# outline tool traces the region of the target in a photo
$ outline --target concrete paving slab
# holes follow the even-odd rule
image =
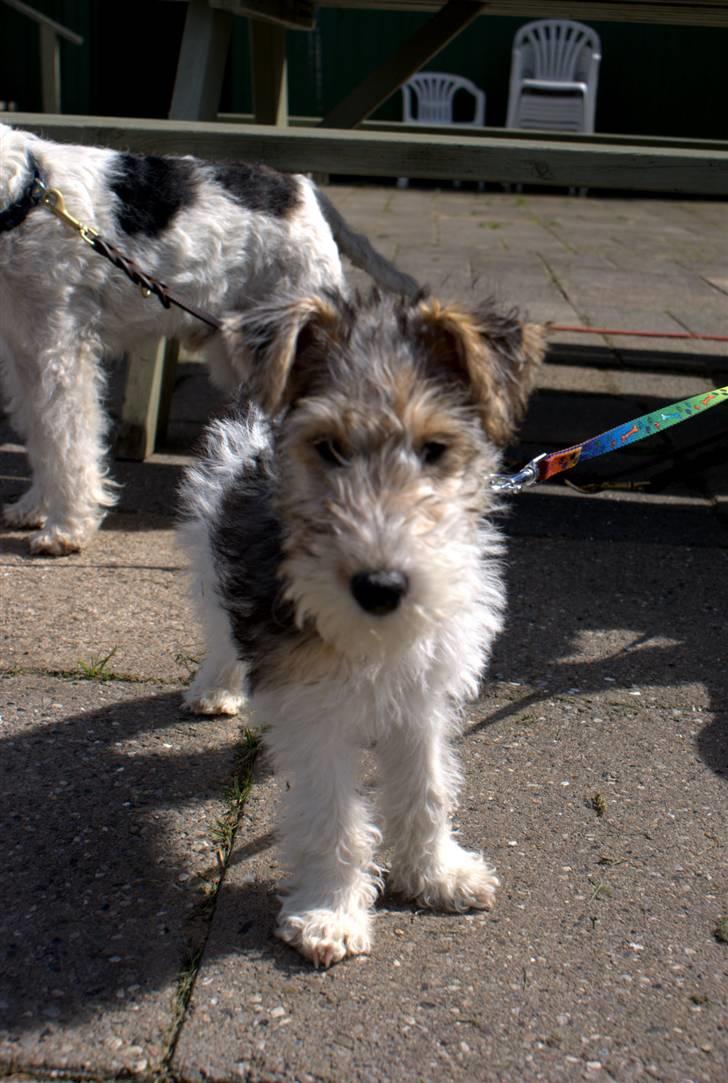
[[[239,727],[227,720],[195,721],[182,713],[178,693],[161,686],[69,681],[42,675],[0,678],[2,764],[0,858],[3,903],[0,907],[0,1073],[33,1072],[40,1079],[62,1070],[73,1078],[133,1074],[147,1076],[161,1069],[174,1037],[179,1014],[178,983],[191,951],[198,950],[205,927],[201,907],[217,877],[212,830],[226,807],[224,792],[233,774]]]
[[[123,489],[98,541],[79,557],[30,561],[22,534],[2,533],[0,567],[4,678],[0,687],[4,778],[0,921],[11,949],[0,969],[9,986],[0,998],[0,1070],[8,1078],[133,1078],[145,1083],[229,1080],[594,1079],[722,1082],[726,1058],[726,948],[713,935],[725,905],[726,771],[725,583],[728,557],[728,476],[724,417],[717,408],[699,421],[703,450],[692,425],[670,431],[682,435],[583,467],[570,478],[649,477],[651,490],[582,495],[554,482],[510,500],[508,570],[511,609],[480,701],[473,707],[462,746],[467,779],[458,821],[466,843],[486,849],[504,879],[496,912],[455,918],[419,913],[386,897],[380,904],[373,957],[317,975],[271,936],[280,873],[273,835],[277,786],[263,762],[231,856],[214,857],[240,730],[238,722],[194,722],[180,713],[179,690],[202,647],[184,595],[183,562],[171,535],[176,485],[205,417],[221,407],[200,365],[181,364],[166,446],[146,463],[112,463]],[[362,187],[331,188],[333,201],[389,254],[413,255],[424,278],[450,274],[450,294],[465,302],[482,296],[486,280],[534,317],[565,322],[670,314],[696,328],[699,315],[724,334],[728,204]],[[682,397],[724,371],[719,349],[616,339],[594,368],[573,363],[547,367],[512,463],[602,430],[670,396]],[[5,500],[23,491],[29,472],[20,446],[4,424],[0,429],[0,491]],[[56,675],[117,646],[107,667],[134,680],[70,681]],[[204,904],[221,863],[228,868],[216,908]],[[119,370],[113,370],[110,409],[119,411]],[[566,269],[561,284],[548,265]]]
[[[465,844],[484,847],[504,880],[497,907],[491,915],[433,916],[384,898],[378,910],[373,955],[320,974],[272,937],[280,867],[272,836],[278,785],[262,771],[243,824],[173,1065],[183,1078],[221,1080],[583,1079],[603,1071],[613,1079],[718,1080],[728,1051],[725,1027],[727,955],[713,934],[723,910],[727,870],[721,853],[726,824],[726,691],[722,612],[712,607],[714,575],[720,575],[727,554],[690,554],[679,546],[646,554],[641,546],[602,545],[587,565],[580,546],[557,547],[532,538],[517,541],[511,552],[512,600],[509,628],[493,659],[494,680],[471,713],[461,747],[466,779],[458,820]],[[672,596],[661,601],[654,588],[672,573],[676,576]],[[694,639],[695,617],[710,636]]]
[[[40,559],[28,556],[25,531],[3,534],[0,552],[0,595],[3,601],[4,619],[0,632],[0,666],[4,669],[38,669],[78,673],[81,666],[93,666],[109,655],[105,668],[118,677],[182,683],[195,668],[201,653],[200,636],[185,594],[185,560],[175,544],[171,518],[140,522],[140,517],[115,514],[85,552],[61,558]]]

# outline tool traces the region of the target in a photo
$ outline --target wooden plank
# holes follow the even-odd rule
[[[286,30],[272,23],[251,19],[249,24],[250,34],[250,48],[252,75],[252,93],[255,123],[279,126],[286,126],[288,118]]]
[[[322,128],[353,128],[373,112],[403,83],[443,49],[448,43],[476,19],[486,5],[468,0],[449,0],[434,17],[422,26],[345,98],[323,118]]]
[[[583,21],[610,21],[718,27],[728,27],[728,0],[673,0],[669,3],[662,0],[488,0],[483,14],[529,18],[571,18]],[[318,6],[354,9],[369,9],[399,11],[429,11],[438,9],[442,5],[431,0],[317,0]]]
[[[585,133],[539,130],[523,130],[491,127],[475,128],[464,125],[449,125],[445,127],[433,125],[406,125],[401,122],[373,121],[363,121],[359,131],[379,131],[395,135],[400,132],[405,132],[436,135],[446,134],[456,134],[465,139],[475,139],[487,136],[504,141],[515,139],[522,141],[549,141],[577,145],[584,143],[631,146],[697,149],[728,150],[728,141],[715,139],[695,139],[654,135],[639,135],[599,132]],[[289,118],[289,124],[299,127],[305,126],[296,118]],[[309,123],[308,128],[316,125]]]
[[[489,136],[500,139],[545,140],[577,144],[583,142],[645,146],[683,147],[697,149],[728,150],[728,140],[696,139],[668,136],[623,134],[602,132],[586,133],[539,130],[524,130],[495,127],[476,127],[456,124],[448,125],[406,124],[400,121],[364,120],[359,127],[359,131],[380,131],[395,135],[405,133],[439,135],[443,134],[458,135],[468,139]],[[290,115],[287,122],[292,127],[313,129],[319,126],[321,118],[316,116]],[[219,122],[248,125],[254,122],[253,113],[218,113]]]
[[[160,402],[164,373],[168,360],[173,361],[168,351],[176,349],[177,344],[162,338],[145,343],[127,357],[127,371],[120,426],[115,449],[117,457],[143,462],[154,450]]]
[[[175,119],[199,120],[214,119],[218,110],[233,17],[229,12],[211,9],[205,0],[189,0],[169,116]]]
[[[585,141],[574,144],[550,139],[481,137],[477,138],[450,135],[390,134],[381,132],[335,131],[195,122],[60,116],[14,113],[12,123],[60,140],[151,153],[193,154],[210,159],[261,161],[285,171],[310,171],[343,175],[450,179],[660,192],[672,194],[728,195],[728,150],[679,147],[648,147]]]

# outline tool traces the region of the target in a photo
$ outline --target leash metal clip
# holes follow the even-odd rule
[[[48,188],[42,180],[36,179],[36,190],[41,192],[40,203],[46,207],[55,215],[77,230],[83,240],[93,247],[94,239],[99,234],[94,228],[78,220],[66,210],[63,194],[56,188]]]
[[[541,460],[545,458],[546,453],[542,453],[528,463],[514,475],[491,475],[490,481],[491,487],[496,493],[515,494],[520,492],[523,488],[531,486],[538,482],[540,473],[538,465]]]

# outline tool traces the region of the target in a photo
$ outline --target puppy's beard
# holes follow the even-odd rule
[[[475,546],[452,539],[448,545],[416,542],[407,546],[392,546],[387,557],[381,550],[376,554],[359,553],[353,561],[351,551],[342,552],[331,538],[326,538],[320,543],[321,553],[309,552],[289,556],[283,568],[287,582],[286,597],[293,603],[299,627],[311,622],[325,642],[347,658],[384,664],[398,659],[415,644],[434,640],[439,626],[473,603],[472,578],[466,571],[478,557]],[[361,570],[391,569],[404,573],[408,581],[408,588],[393,611],[381,615],[369,613],[358,604],[350,589],[350,577]]]

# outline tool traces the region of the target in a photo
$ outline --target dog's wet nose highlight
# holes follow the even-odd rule
[[[385,615],[395,610],[410,586],[406,573],[398,571],[390,571],[374,570],[355,573],[350,579],[350,589],[356,601],[367,612],[377,615]]]

